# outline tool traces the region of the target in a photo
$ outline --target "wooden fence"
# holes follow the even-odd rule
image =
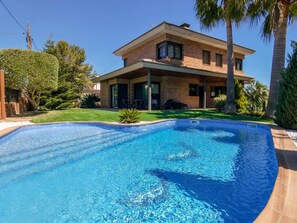
[[[1,120],[2,120],[6,119],[6,115],[5,100],[5,88],[4,75],[4,71],[2,70],[0,70],[0,116]]]

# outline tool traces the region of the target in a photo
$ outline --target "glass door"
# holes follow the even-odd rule
[[[158,83],[152,83],[152,109],[159,109],[160,107],[160,84]]]
[[[114,108],[118,108],[118,85],[112,85],[111,88],[111,107]]]
[[[148,87],[147,83],[138,83],[134,85],[134,101],[141,105],[140,109],[147,109],[148,107]],[[159,109],[160,107],[160,85],[161,84],[153,82],[151,86],[152,88],[152,109]]]

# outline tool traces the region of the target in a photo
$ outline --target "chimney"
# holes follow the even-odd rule
[[[190,28],[190,24],[186,23],[182,23],[184,24],[180,25],[181,28],[188,29]]]

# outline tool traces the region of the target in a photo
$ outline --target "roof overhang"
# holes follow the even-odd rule
[[[119,78],[123,77],[124,78],[126,74],[140,70],[146,69],[149,70],[157,70],[178,73],[185,74],[202,76],[209,77],[213,77],[222,78],[226,79],[227,77],[226,73],[213,72],[205,70],[189,68],[187,67],[180,67],[169,65],[163,63],[155,62],[148,60],[144,60],[123,68],[114,71],[91,80],[95,83],[98,83],[102,81],[104,81],[115,78]],[[234,75],[236,80],[237,79],[243,81],[250,81],[255,78],[245,75]]]
[[[183,28],[166,22],[164,22],[152,29],[135,39],[125,45],[114,52],[115,55],[120,56],[133,50],[144,44],[153,40],[165,34],[170,34],[185,39],[204,44],[209,45],[221,49],[227,50],[227,42],[220,39],[216,38],[196,32],[192,30]],[[233,48],[235,53],[246,55],[249,55],[255,52],[255,50],[251,49],[235,44],[234,43]]]

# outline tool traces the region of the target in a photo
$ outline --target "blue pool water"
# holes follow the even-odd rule
[[[78,124],[59,124],[24,127],[0,139],[0,222],[147,222],[252,222],[266,205],[272,190],[277,173],[277,164],[270,131],[266,126],[236,122],[218,121],[205,121],[177,120],[148,125],[128,127],[86,123]]]

